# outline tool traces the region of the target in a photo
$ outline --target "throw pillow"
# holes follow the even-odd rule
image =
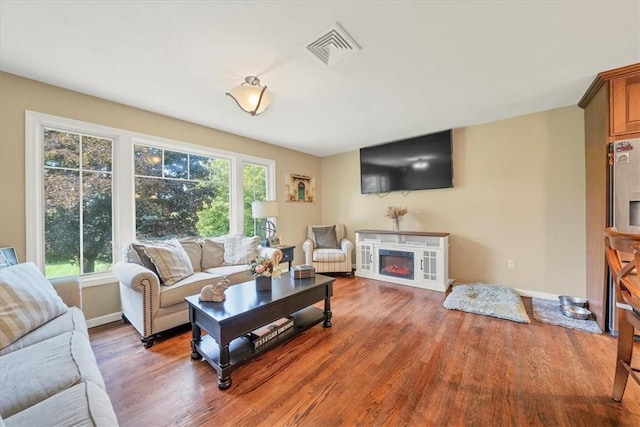
[[[315,238],[316,248],[325,248],[336,249],[341,248],[339,247],[336,235],[335,225],[330,226],[322,227],[313,227],[313,231]]]
[[[191,262],[194,272],[201,271],[202,249],[199,241],[192,237],[189,237],[178,240],[187,254]]]
[[[205,269],[218,267],[224,265],[224,238],[207,238],[202,241],[202,268]]]
[[[4,348],[31,331],[53,319],[67,312],[68,308],[57,294],[50,283],[33,263],[30,262],[0,269],[0,348]]]
[[[131,245],[138,256],[141,265],[150,270],[155,274],[158,275],[158,272],[154,264],[146,253],[145,250],[146,244],[139,242],[132,242]],[[130,257],[129,259],[134,259]]]
[[[142,261],[138,253],[134,248],[133,243],[135,242],[128,242],[122,247],[121,254],[123,262],[135,263],[141,265],[143,265]]]
[[[151,260],[157,269],[158,273],[165,285],[170,286],[174,284],[180,280],[193,274],[194,270],[189,257],[179,242],[176,239],[168,241],[145,245],[145,252]]]
[[[259,256],[258,248],[260,237],[257,236],[249,237],[239,234],[234,235],[226,235],[224,241],[224,263],[228,265],[235,265],[248,264]]]

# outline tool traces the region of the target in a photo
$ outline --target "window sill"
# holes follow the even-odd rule
[[[82,276],[80,276],[81,284],[82,289],[86,288],[93,287],[116,283],[118,282],[118,280],[113,273],[109,271],[110,272],[99,273]]]

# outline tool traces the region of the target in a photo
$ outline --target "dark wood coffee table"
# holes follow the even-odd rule
[[[256,291],[255,280],[235,285],[226,290],[226,300],[222,302],[200,302],[198,294],[185,298],[189,305],[189,315],[192,326],[192,360],[204,359],[216,369],[218,376],[218,388],[227,390],[231,385],[231,372],[260,354],[322,322],[324,327],[331,327],[332,314],[330,304],[330,299],[332,295],[334,278],[321,275],[308,279],[292,279],[288,271],[279,279],[273,279],[271,291]],[[285,316],[294,318],[294,327],[285,335],[278,338],[274,344],[255,350],[246,336],[250,332]],[[311,305],[324,300],[324,310]],[[201,330],[205,330],[208,334],[203,337]]]

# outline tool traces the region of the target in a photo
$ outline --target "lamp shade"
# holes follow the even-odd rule
[[[226,94],[235,100],[239,107],[244,111],[252,115],[258,115],[264,111],[271,103],[273,98],[271,93],[268,91],[266,86],[261,86],[259,78],[252,76],[248,76],[243,83],[233,88]]]
[[[279,216],[279,205],[277,201],[253,201],[252,204],[252,218],[270,218]]]

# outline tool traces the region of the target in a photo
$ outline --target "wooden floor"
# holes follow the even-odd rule
[[[232,374],[233,386],[225,391],[218,390],[215,371],[204,361],[190,361],[190,330],[184,329],[145,350],[132,326],[118,322],[91,329],[91,341],[121,426],[502,426],[640,426],[640,387],[630,379],[622,404],[609,399],[613,376],[616,340],[608,334],[596,335],[537,322],[525,324],[443,309],[443,293],[358,278],[337,278],[334,289],[332,329],[325,329],[318,325],[284,345],[273,349]],[[640,358],[640,344],[636,344],[635,366]],[[530,299],[524,299],[531,318]]]

